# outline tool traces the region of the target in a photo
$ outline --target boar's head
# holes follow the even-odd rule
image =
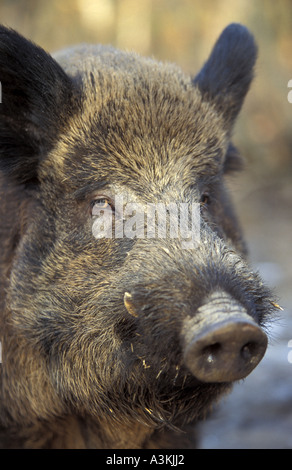
[[[1,260],[3,297],[3,426],[15,422],[20,428],[41,420],[48,422],[67,416],[77,416],[84,424],[89,418],[94,424],[100,445],[115,445],[102,437],[102,429],[111,429],[110,435],[123,424],[139,423],[149,431],[160,427],[182,426],[202,416],[213,401],[230,388],[231,383],[244,377],[259,363],[266,349],[267,339],[263,329],[273,310],[270,293],[246,262],[244,241],[224,183],[226,174],[240,167],[241,159],[231,140],[233,126],[251,82],[256,58],[256,47],[252,36],[245,27],[233,23],[223,31],[206,63],[195,78],[184,74],[178,67],[103,46],[81,46],[58,53],[54,58],[13,31],[2,27],[0,31],[0,78],[2,86],[0,133],[0,164],[2,175],[2,236],[4,249]],[[170,234],[170,228],[183,221],[182,207],[197,216],[196,237],[191,230],[184,239],[179,229]],[[148,229],[161,217],[161,233]]]

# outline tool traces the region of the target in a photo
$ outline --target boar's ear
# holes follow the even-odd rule
[[[253,77],[253,70],[257,55],[257,47],[252,36],[246,27],[239,24],[230,24],[221,34],[214,47],[209,58],[199,73],[194,79],[194,84],[198,87],[202,94],[204,99],[213,103],[217,109],[222,115],[228,129],[231,129],[233,123],[236,117],[239,112]]]
[[[65,116],[69,112],[73,86],[71,80],[53,58],[42,49],[26,39],[13,30],[0,26],[0,78],[2,94],[0,106],[0,168],[4,173],[24,182],[36,179],[38,162],[48,151],[53,145],[65,122]]]

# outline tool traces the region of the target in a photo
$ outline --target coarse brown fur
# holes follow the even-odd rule
[[[234,122],[253,76],[256,48],[249,32],[241,25],[231,25],[217,44],[208,62],[195,78],[185,75],[178,67],[103,46],[81,46],[56,54],[55,59],[13,31],[0,27],[0,79],[4,96],[0,111],[1,224],[0,239],[1,337],[2,349],[0,415],[0,445],[4,448],[129,448],[190,447],[194,446],[192,423],[206,415],[213,402],[231,388],[227,383],[202,383],[192,376],[183,364],[181,333],[184,318],[195,315],[196,310],[215,288],[225,289],[242,304],[257,323],[264,325],[271,312],[270,294],[256,273],[252,272],[245,259],[245,245],[224,184],[225,175],[240,166],[240,158],[230,139]],[[181,239],[95,239],[92,234],[92,203],[101,195],[112,201],[117,193],[122,195],[125,202],[153,203],[177,201],[201,203],[202,209],[201,244],[197,250],[182,249]],[[123,302],[124,292],[131,292],[138,318],[130,315]]]

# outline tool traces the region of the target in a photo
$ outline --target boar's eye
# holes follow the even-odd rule
[[[208,192],[207,191],[202,194],[200,202],[203,207],[208,206],[210,203],[210,196]]]
[[[101,210],[105,211],[105,212],[109,211],[114,212],[114,205],[110,198],[109,198],[105,196],[99,196],[91,202],[90,207],[91,205],[91,214],[92,216],[99,215]]]

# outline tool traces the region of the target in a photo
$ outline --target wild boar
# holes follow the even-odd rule
[[[252,79],[257,50],[253,37],[243,25],[231,24],[221,34],[208,60],[196,76],[185,75],[179,67],[106,46],[81,45],[52,56],[14,31],[2,26],[0,30],[0,80],[3,87],[0,107],[1,231],[1,338],[2,348],[0,418],[2,448],[172,448],[193,447],[195,423],[205,415],[214,401],[230,390],[232,383],[247,376],[263,357],[268,344],[264,329],[275,309],[271,294],[246,260],[245,243],[225,185],[226,175],[240,166],[241,159],[231,140],[233,127]]]

